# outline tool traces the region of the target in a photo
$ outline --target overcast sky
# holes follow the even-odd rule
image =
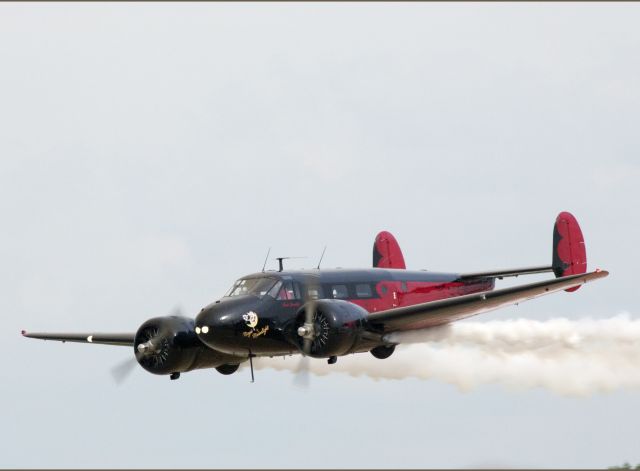
[[[190,316],[223,293],[237,277],[259,270],[269,246],[273,256],[309,256],[288,262],[291,268],[313,267],[326,244],[325,267],[370,267],[372,240],[379,229],[395,233],[409,267],[443,271],[469,271],[550,263],[552,224],[558,211],[573,211],[584,230],[590,266],[610,269],[612,276],[571,294],[562,293],[478,317],[482,319],[611,317],[621,312],[640,313],[636,275],[640,162],[640,4],[379,4],[170,4],[164,3],[6,4],[0,5],[0,251],[2,377],[0,416],[0,467],[602,467],[640,460],[637,430],[640,414],[639,391],[621,391],[581,398],[562,397],[545,390],[514,391],[492,384],[464,392],[439,381],[381,381],[337,375],[313,378],[309,391],[294,388],[289,372],[260,371],[254,385],[245,370],[226,378],[214,371],[195,371],[174,382],[137,369],[125,385],[115,386],[109,368],[133,354],[126,348],[42,342],[20,338],[19,329],[59,331],[135,331],[142,322],[180,306]]]

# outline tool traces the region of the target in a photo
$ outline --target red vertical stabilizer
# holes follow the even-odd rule
[[[373,267],[383,268],[406,269],[404,258],[402,252],[396,239],[390,232],[382,231],[375,238],[373,249]]]
[[[553,236],[553,252],[552,265],[554,273],[557,277],[566,276],[585,273],[587,269],[586,249],[583,235],[579,225],[575,217],[570,212],[561,212],[557,217],[554,227]],[[565,290],[569,292],[577,290],[579,286]]]

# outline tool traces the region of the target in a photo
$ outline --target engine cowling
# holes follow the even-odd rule
[[[205,346],[198,338],[195,332],[195,320],[177,316],[151,318],[141,325],[135,336],[134,345],[136,359],[143,368],[151,373],[161,375],[188,371],[201,368],[215,367],[229,360],[228,355],[213,351]]]
[[[311,312],[311,317],[313,321],[313,334],[309,336],[310,346],[308,355],[317,358],[327,358],[346,354],[353,350],[366,326],[368,312],[363,308],[348,301],[333,299],[322,299],[315,301],[311,301],[302,306],[297,314],[293,332],[294,342],[299,349],[304,352],[304,338],[299,332],[301,327],[305,326],[305,321],[308,308]]]

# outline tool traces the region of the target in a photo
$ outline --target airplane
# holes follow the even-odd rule
[[[369,351],[376,359],[385,359],[393,355],[396,345],[388,337],[393,332],[431,328],[563,290],[573,292],[586,283],[608,276],[608,272],[600,269],[587,273],[587,260],[583,234],[575,217],[568,212],[561,212],[556,218],[553,229],[552,260],[550,265],[469,273],[445,273],[422,270],[407,270],[401,249],[394,236],[385,230],[376,235],[373,247],[373,267],[360,269],[320,269],[302,270],[283,270],[283,260],[287,257],[278,257],[279,269],[258,272],[239,278],[222,298],[202,308],[195,318],[174,315],[148,319],[134,333],[33,333],[22,331],[22,336],[39,339],[133,347],[136,362],[148,372],[177,379],[186,371],[214,368],[223,375],[235,373],[243,362],[250,361],[253,382],[253,357],[301,355],[334,364],[340,356]],[[496,279],[551,272],[556,276],[549,280],[494,290]]]

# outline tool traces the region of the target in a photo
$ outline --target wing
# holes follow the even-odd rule
[[[92,333],[29,333],[23,330],[22,335],[29,338],[33,338],[45,340],[50,340],[66,342],[74,342],[87,343],[102,344],[133,347],[135,334],[133,333],[108,334]]]
[[[394,331],[420,329],[445,324],[502,307],[515,304],[559,291],[575,287],[608,276],[608,271],[596,271],[589,273],[562,277],[550,280],[497,290],[478,293],[404,307],[397,308],[371,313],[368,318],[370,324],[376,329],[385,333]]]

